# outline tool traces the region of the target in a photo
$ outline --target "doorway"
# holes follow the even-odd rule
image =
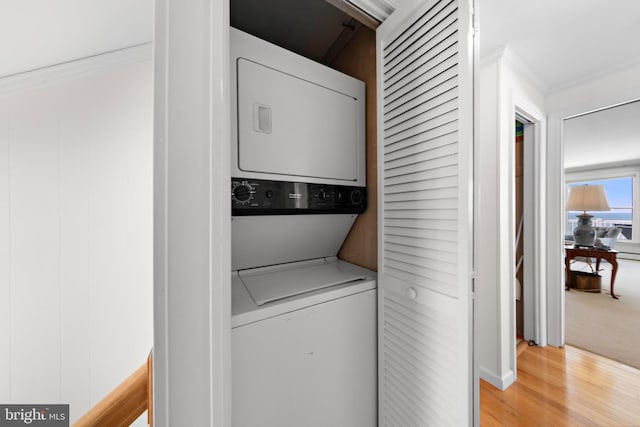
[[[515,321],[516,337],[516,343],[523,341],[535,341],[535,301],[534,262],[535,258],[534,245],[534,212],[535,208],[534,171],[534,146],[535,123],[523,114],[515,113],[515,156],[514,215],[515,221],[514,264],[514,283],[515,306],[516,317]]]

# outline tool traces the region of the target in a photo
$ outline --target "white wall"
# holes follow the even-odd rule
[[[46,71],[39,75],[36,88],[11,91],[5,84],[0,99],[0,337],[0,401],[7,403],[69,403],[72,423],[145,361],[152,343],[152,63],[148,60],[118,65],[46,83]]]
[[[517,58],[509,52],[502,52],[481,64],[480,75],[480,110],[478,166],[478,209],[476,213],[478,246],[476,263],[478,278],[478,339],[475,348],[481,377],[500,389],[508,387],[515,379],[515,298],[514,294],[515,260],[515,201],[514,197],[515,173],[515,121],[516,107],[523,107],[539,116],[543,116],[544,95],[516,70]]]

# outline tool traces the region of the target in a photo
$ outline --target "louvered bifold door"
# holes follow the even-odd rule
[[[424,2],[415,10],[398,9],[377,29],[378,94],[379,238],[379,425],[396,427],[466,425],[472,423],[472,296],[471,292],[473,139],[472,33],[469,4],[466,0]]]

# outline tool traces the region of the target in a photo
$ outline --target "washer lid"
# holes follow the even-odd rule
[[[366,276],[335,262],[326,262],[318,265],[308,266],[301,266],[297,268],[278,269],[265,272],[264,270],[256,272],[249,271],[239,271],[239,276],[253,300],[259,306],[269,302],[316,290],[360,280],[364,280]]]

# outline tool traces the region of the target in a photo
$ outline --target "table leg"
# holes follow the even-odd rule
[[[571,280],[570,260],[570,256],[565,256],[565,265],[566,275],[565,286],[565,290],[570,290]]]
[[[614,293],[614,285],[618,267],[617,259],[615,257],[610,260],[610,262],[612,266],[611,281],[610,286],[610,291],[612,298],[617,299],[619,298]]]

